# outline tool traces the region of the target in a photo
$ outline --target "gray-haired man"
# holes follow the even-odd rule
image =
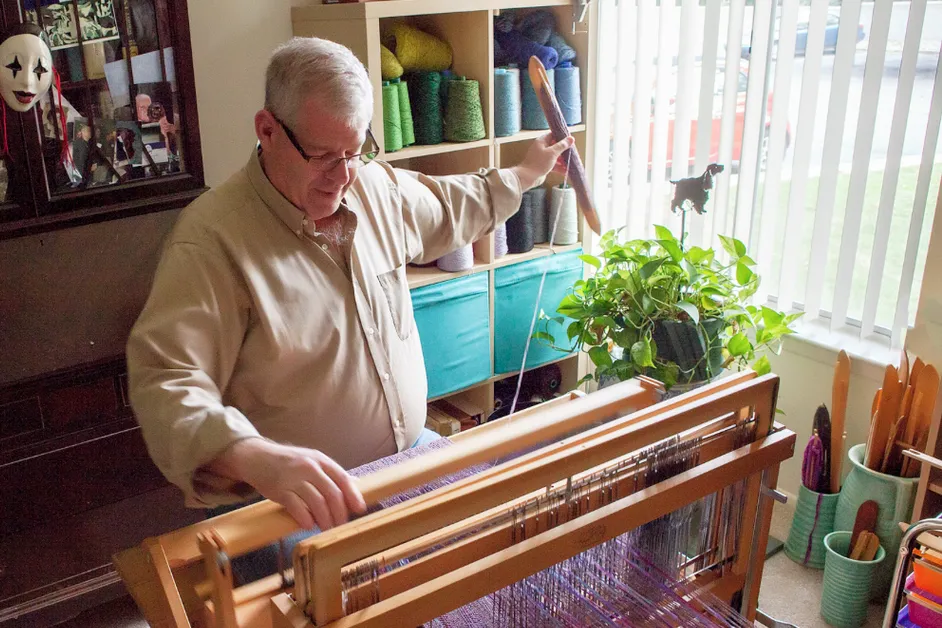
[[[413,446],[422,437],[426,412],[426,375],[405,272],[406,263],[431,261],[485,235],[517,210],[522,192],[538,184],[573,140],[552,144],[548,136],[534,141],[520,166],[459,176],[431,177],[372,161],[378,149],[367,127],[373,112],[372,90],[365,68],[348,49],[325,40],[296,38],[276,49],[267,71],[265,107],[254,116],[258,145],[243,170],[184,209],[162,256],[150,297],[130,336],[127,350],[131,399],[151,455],[163,473],[183,490],[189,505],[206,507],[241,501],[259,494],[284,505],[302,527],[330,528],[365,508],[356,484],[345,470]]]

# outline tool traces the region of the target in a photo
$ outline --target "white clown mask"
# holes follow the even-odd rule
[[[40,36],[42,32],[37,26],[30,24],[20,24],[13,28],[0,45],[0,95],[10,108],[19,112],[28,111],[50,87],[53,76],[53,67],[50,49]]]

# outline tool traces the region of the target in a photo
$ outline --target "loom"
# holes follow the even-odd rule
[[[668,400],[659,382],[639,377],[587,395],[574,392],[454,436],[423,452],[409,450],[357,480],[370,509],[369,514],[300,542],[281,572],[255,582],[234,587],[231,560],[297,531],[297,525],[278,504],[266,501],[148,540],[114,558],[118,570],[146,619],[155,627],[218,626],[228,628],[289,628],[365,626],[747,626],[754,620],[779,464],[793,454],[796,435],[774,422],[779,377],[745,371]]]

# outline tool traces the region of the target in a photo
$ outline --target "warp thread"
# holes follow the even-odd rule
[[[517,67],[509,68],[495,68],[494,72],[495,98],[495,116],[494,120],[495,136],[500,137],[511,136],[520,131],[522,122],[520,71]]]
[[[408,83],[413,121],[415,141],[419,144],[425,145],[438,144],[443,141],[443,113],[441,97],[441,86],[442,78],[440,72],[426,71],[410,73]]]
[[[381,44],[381,73],[383,81],[401,77],[404,71],[402,66],[394,53],[385,46]]]
[[[403,146],[409,146],[415,143],[414,125],[409,98],[408,85],[407,81],[396,79],[392,82],[397,86],[400,114],[400,120],[402,135],[402,142]]]
[[[395,56],[406,71],[441,71],[450,67],[453,59],[451,47],[449,43],[408,24],[398,23],[391,27],[390,32],[394,43],[390,48],[394,49]]]
[[[567,125],[571,126],[582,123],[582,104],[579,67],[567,63],[556,66],[554,73],[554,92]]]
[[[524,129],[531,130],[545,130],[550,128],[549,123],[544,113],[538,97],[530,81],[529,72],[521,72],[520,77],[522,97],[522,125]],[[546,73],[550,87],[554,88],[555,82],[555,70],[547,68]]]
[[[383,110],[384,134],[385,152],[393,152],[403,148],[403,138],[401,126],[401,116],[399,102],[399,87],[387,81],[382,84]]]
[[[556,50],[550,47],[541,45],[529,39],[518,31],[511,31],[507,33],[494,32],[495,41],[499,44],[501,51],[505,58],[523,67],[527,67],[530,56],[537,56],[546,68],[550,69],[556,66],[558,62],[558,54]]]
[[[450,141],[465,142],[483,139],[486,135],[478,81],[460,78],[448,82],[448,98],[445,116],[445,139]]]
[[[474,263],[473,247],[469,244],[439,258],[436,262],[437,267],[441,270],[447,272],[458,272],[471,269]]]
[[[508,253],[508,249],[506,225],[505,223],[501,223],[495,228],[494,233],[495,257],[502,257]]]
[[[554,186],[551,190],[548,218],[548,227],[551,231],[555,227],[555,236],[553,240],[553,244],[563,245],[574,244],[578,241],[578,221],[577,204],[575,190],[571,187]]]
[[[532,216],[533,228],[533,239],[535,244],[545,243],[549,240],[548,223],[548,219],[546,207],[546,188],[540,187],[535,187],[524,194],[531,196],[530,201]]]
[[[523,194],[519,211],[506,221],[506,233],[508,252],[514,254],[526,253],[534,247],[533,232],[532,196]]]

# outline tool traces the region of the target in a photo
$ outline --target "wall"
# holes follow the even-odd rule
[[[89,361],[108,358],[123,353],[127,334],[146,298],[161,244],[179,212],[170,211],[0,242],[0,384]],[[244,164],[254,144],[253,116],[264,100],[264,70],[271,49],[291,36],[290,2],[286,0],[189,0],[189,13],[206,184],[214,187]]]

